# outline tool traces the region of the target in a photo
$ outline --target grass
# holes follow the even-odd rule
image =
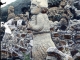
[[[30,54],[26,55],[27,54],[23,53],[24,56],[24,60],[30,60]]]

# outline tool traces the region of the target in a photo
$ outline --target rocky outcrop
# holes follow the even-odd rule
[[[13,6],[15,11],[14,10],[15,14],[21,14],[24,8],[25,9],[27,10],[29,8],[30,4],[30,0],[15,0],[17,1],[10,3],[12,4],[8,4],[7,6],[1,8],[2,12],[1,10],[2,14],[2,20],[7,21],[8,11],[8,7],[12,5]]]

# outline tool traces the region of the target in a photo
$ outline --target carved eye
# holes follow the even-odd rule
[[[37,4],[32,4],[32,7],[35,7],[36,5]]]

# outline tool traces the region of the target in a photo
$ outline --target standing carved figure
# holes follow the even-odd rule
[[[33,30],[34,37],[33,38],[34,42],[33,40],[33,56],[34,60],[45,60],[47,55],[46,51],[50,46],[54,46],[55,48],[55,46],[51,39],[50,32],[50,25],[48,17],[46,13],[45,14],[46,10],[47,9],[44,9],[48,7],[48,3],[47,0],[31,0],[31,8],[30,6],[31,10],[31,14],[33,14],[32,18],[31,16],[31,21],[29,21],[29,29]],[[42,12],[42,10],[43,10],[43,11]],[[44,56],[43,57],[43,55],[44,55]]]
[[[8,19],[6,20],[10,20],[11,18],[15,18],[14,9],[13,5],[12,7],[11,5],[8,9]]]

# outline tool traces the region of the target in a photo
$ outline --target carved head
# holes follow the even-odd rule
[[[14,11],[14,7],[13,6],[9,6],[8,10],[8,14],[15,12]]]
[[[23,14],[21,14],[19,15],[20,19],[23,19]]]
[[[65,17],[61,17],[60,22],[61,25],[67,25],[68,23],[68,19]]]
[[[14,18],[15,18],[14,9],[13,5],[12,7],[11,5],[8,9],[8,19],[7,20]]]
[[[41,8],[44,7],[48,7],[48,4],[47,0],[31,0],[31,8],[30,6],[31,10],[31,14],[37,14],[41,12]]]
[[[63,9],[66,4],[66,0],[62,0],[60,4],[60,5]]]
[[[30,9],[31,7],[31,14],[37,14],[41,12],[41,8],[37,2],[33,3],[32,1],[31,5]]]
[[[60,29],[62,30],[66,30],[66,29],[68,25],[68,19],[65,17],[61,17],[60,22],[60,26],[61,24]]]

